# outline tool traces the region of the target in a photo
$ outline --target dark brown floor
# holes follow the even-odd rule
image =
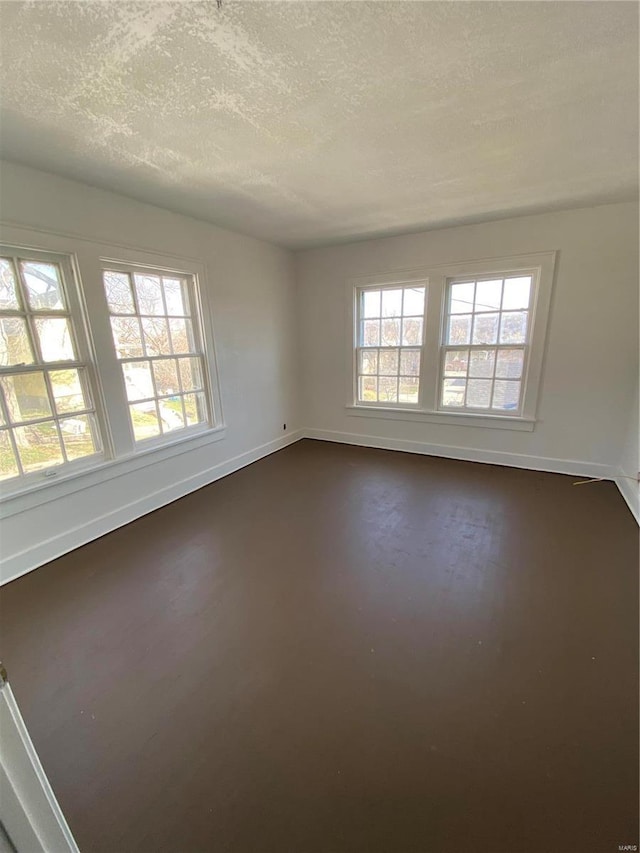
[[[572,486],[576,478],[324,443],[304,440],[7,585],[1,590],[3,659],[39,753],[82,851],[214,853],[606,853],[638,841],[638,530],[613,483]]]

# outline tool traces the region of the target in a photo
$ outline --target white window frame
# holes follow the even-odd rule
[[[440,265],[355,277],[346,282],[348,338],[347,368],[348,374],[346,409],[349,415],[395,420],[420,421],[452,425],[478,426],[531,432],[535,426],[556,262],[556,250],[529,254]],[[441,368],[444,350],[444,331],[448,283],[454,280],[488,278],[492,276],[532,275],[528,338],[528,353],[523,372],[522,406],[518,413],[495,413],[490,410],[456,411],[451,408],[440,408]],[[379,289],[388,287],[416,285],[426,281],[424,333],[418,404],[359,402],[357,396],[358,300],[363,289]]]
[[[122,316],[140,318],[138,300],[133,288],[133,277],[136,273],[141,274],[175,276],[186,279],[189,297],[190,314],[185,319],[191,320],[197,347],[197,351],[188,355],[202,359],[204,393],[208,413],[206,421],[192,425],[188,425],[174,432],[161,433],[157,436],[136,440],[133,431],[133,425],[129,422],[134,451],[137,453],[149,448],[160,447],[207,431],[216,424],[216,414],[206,348],[202,308],[200,299],[197,275],[178,269],[169,269],[105,258],[101,258],[103,272],[109,271],[129,273],[136,313],[125,315],[112,314],[108,306],[109,317]],[[139,358],[121,358],[116,354],[116,358],[121,368],[121,382],[126,394],[126,387],[122,367],[123,363],[134,362],[138,360],[155,360],[156,356],[143,356]],[[127,399],[127,412],[130,406]],[[173,355],[167,352],[166,356]]]
[[[387,408],[415,411],[421,409],[423,384],[419,381],[418,403],[398,402],[388,402],[384,403],[358,400],[358,359],[360,351],[365,351],[370,348],[361,346],[359,324],[361,320],[359,314],[362,294],[367,290],[391,290],[409,287],[424,287],[425,292],[423,317],[422,344],[403,345],[399,343],[397,347],[384,347],[381,340],[378,347],[370,347],[379,351],[386,349],[398,349],[400,359],[402,350],[420,350],[420,373],[419,380],[421,380],[424,363],[425,337],[426,333],[425,324],[425,317],[428,288],[428,282],[426,279],[410,280],[406,281],[397,281],[378,285],[356,286],[355,291],[355,303],[354,314],[355,318],[354,337],[355,350],[354,357],[353,390],[353,400],[358,406],[377,409],[382,405]],[[400,318],[404,318],[404,313]]]
[[[0,518],[5,518],[108,480],[224,439],[226,434],[217,363],[213,324],[206,283],[206,267],[192,258],[169,255],[114,243],[107,244],[77,235],[63,234],[5,222],[2,226],[2,244],[25,252],[66,256],[74,274],[66,289],[75,293],[85,335],[92,381],[91,388],[101,433],[103,455],[64,470],[59,466],[38,472],[28,484],[18,478],[0,481]],[[210,422],[168,433],[163,441],[149,440],[135,443],[129,419],[125,386],[111,331],[110,315],[102,278],[102,268],[116,263],[143,268],[148,271],[174,272],[192,277],[205,359]]]
[[[23,285],[20,286],[22,307],[15,311],[15,316],[24,317],[29,328],[34,352],[34,363],[2,367],[0,371],[2,377],[25,373],[43,373],[49,397],[53,399],[47,371],[74,369],[78,371],[85,398],[89,401],[89,407],[79,414],[89,414],[94,418],[96,452],[88,456],[73,460],[66,460],[61,464],[25,473],[18,458],[19,476],[2,482],[10,492],[27,490],[41,482],[43,478],[71,475],[93,468],[107,458],[108,449],[105,445],[106,425],[101,395],[95,369],[95,359],[89,335],[73,257],[67,254],[11,244],[4,240],[0,245],[0,254],[13,260],[16,274],[20,279],[19,262],[31,261],[52,264],[59,269],[62,289],[66,304],[66,310],[33,309],[27,304]],[[70,361],[47,362],[40,358],[38,336],[33,327],[35,320],[39,315],[64,318],[68,320],[76,358]],[[31,420],[30,425],[53,420],[61,438],[59,421],[73,417],[75,413],[57,414],[53,404],[51,415]],[[10,427],[7,431],[14,453],[18,457]]]

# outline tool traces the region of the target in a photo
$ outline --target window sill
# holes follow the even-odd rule
[[[531,418],[469,413],[452,413],[421,409],[416,409],[347,405],[347,416],[354,416],[413,422],[424,422],[451,425],[488,428],[530,432],[534,431],[536,420]]]
[[[0,518],[6,518],[73,493],[80,491],[202,447],[225,438],[226,430],[225,426],[217,426],[177,439],[172,442],[135,451],[125,457],[104,460],[80,470],[71,471],[54,477],[48,477],[24,487],[19,491],[10,492],[6,491],[0,495]]]

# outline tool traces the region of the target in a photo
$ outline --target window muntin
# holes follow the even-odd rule
[[[424,337],[425,287],[423,283],[406,285],[358,288],[357,295],[356,399],[361,405],[374,404],[389,406],[417,406],[419,402],[422,349]]]
[[[446,304],[441,352],[440,410],[481,412],[505,415],[519,415],[522,409],[523,393],[531,329],[531,303],[534,289],[533,274],[513,273],[449,280],[446,286]]]
[[[76,464],[101,454],[102,446],[86,363],[81,356],[78,337],[82,332],[82,318],[73,316],[69,300],[70,265],[67,257],[5,248],[0,259],[0,480],[24,479],[33,474]]]
[[[115,265],[103,269],[103,282],[110,313],[110,322],[116,355],[121,367],[128,403],[128,412],[135,443],[159,439],[209,423],[210,405],[206,389],[205,358],[192,276],[170,272],[147,271],[137,267],[123,268]]]

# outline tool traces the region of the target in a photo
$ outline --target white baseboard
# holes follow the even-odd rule
[[[614,479],[614,474],[610,466],[602,464],[578,460],[569,460],[534,456],[481,449],[434,444],[399,439],[314,429],[304,429],[304,437],[315,439],[418,454],[540,471],[606,479]]]
[[[614,479],[622,496],[627,504],[637,523],[640,525],[640,484],[636,482],[620,472]]]
[[[285,447],[298,441],[304,436],[302,430],[296,430],[283,437],[264,444],[180,481],[171,484],[144,497],[102,515],[88,523],[64,530],[60,534],[37,543],[3,560],[0,579],[0,586],[91,541],[139,518]]]

